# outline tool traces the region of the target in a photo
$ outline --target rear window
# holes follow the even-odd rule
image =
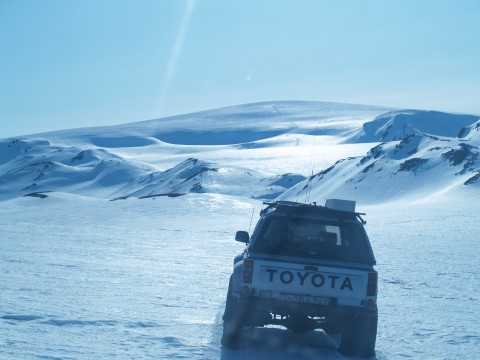
[[[362,225],[345,221],[331,222],[300,218],[270,217],[263,227],[259,236],[252,245],[252,250],[256,252],[274,255],[289,256],[336,261],[344,261],[364,263],[374,263],[366,235]]]

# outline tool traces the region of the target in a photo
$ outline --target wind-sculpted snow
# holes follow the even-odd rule
[[[471,140],[480,142],[480,120],[476,122],[475,123],[465,127],[460,131],[459,137]]]
[[[476,185],[480,186],[480,170],[476,170],[478,171],[474,172],[474,175],[472,176],[464,182],[464,185],[471,185],[478,184]]]
[[[136,136],[125,136],[111,137],[107,137],[97,136],[99,137],[94,137],[90,140],[92,144],[99,147],[110,148],[140,147],[157,144],[159,140],[146,137]]]
[[[143,198],[161,196],[178,196],[190,193],[215,193],[257,198],[263,199],[276,197],[288,188],[305,179],[299,175],[285,174],[281,176],[272,178],[264,178],[259,174],[250,170],[236,167],[220,167],[216,164],[204,162],[197,159],[189,159],[180,164],[163,172],[152,173],[126,189],[122,189],[123,194],[117,198],[124,199],[130,197]]]
[[[50,145],[49,141],[41,140],[13,139],[0,142],[0,166],[17,158],[23,154],[29,155],[30,150],[34,147],[38,149],[44,148]]]
[[[408,136],[419,132],[433,135],[449,137],[457,137],[461,133],[463,128],[479,120],[480,116],[450,114],[434,111],[406,110],[400,110],[387,113],[379,116],[372,121],[365,123],[361,132],[356,135],[357,141],[362,142],[393,141],[400,140]]]
[[[0,193],[4,199],[22,195],[45,197],[52,191],[58,191],[90,196],[97,196],[110,199],[124,199],[130,197],[178,196],[190,193],[203,193],[207,192],[270,199],[275,197],[305,178],[301,175],[285,174],[274,177],[267,177],[255,171],[234,166],[226,166],[194,159],[188,159],[170,169],[158,171],[153,167],[140,162],[123,158],[101,148],[83,149],[73,146],[68,147],[53,145],[46,141],[28,140],[9,140],[0,144],[10,152],[4,152],[4,163],[0,168],[3,172],[0,176]]]
[[[281,130],[271,130],[265,131],[253,129],[249,131],[242,130],[238,131],[219,130],[211,131],[180,131],[160,133],[156,135],[160,141],[171,144],[184,145],[224,145],[250,143],[278,136],[288,132],[288,128]]]
[[[40,135],[51,139],[57,142],[71,142],[78,143],[82,142],[92,145],[109,148],[128,147],[141,147],[165,142],[177,145],[228,145],[239,144],[263,140],[284,134],[309,134],[313,135],[336,134],[359,127],[365,122],[391,109],[371,106],[323,102],[293,101],[273,101],[258,103],[246,104],[163,118],[143,121],[120,125],[58,131]]]
[[[39,193],[43,192],[58,191],[97,196],[105,195],[142,174],[148,171],[149,167],[138,163],[126,160],[103,149],[89,149],[85,150],[72,146],[68,147],[52,145],[51,143],[44,141],[21,139],[23,140],[8,140],[1,143],[2,148],[11,147],[16,149],[6,161],[0,167],[0,198],[9,198],[23,195],[33,192]]]

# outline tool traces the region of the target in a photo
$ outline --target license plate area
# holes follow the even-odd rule
[[[298,303],[316,305],[326,306],[331,304],[331,299],[329,298],[319,297],[307,295],[290,294],[286,294],[282,293],[281,295],[280,293],[279,299],[286,302]]]

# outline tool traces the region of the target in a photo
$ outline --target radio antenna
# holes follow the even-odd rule
[[[310,173],[306,191],[305,203],[308,204],[310,200],[311,186],[311,182],[313,178],[314,164],[314,158],[317,142],[317,141],[318,121],[317,124],[315,128],[314,138],[314,142],[313,142],[311,155],[310,162]]]
[[[255,204],[252,205],[254,205],[253,208],[251,218],[248,232],[250,233],[253,219],[254,214],[255,210]]]

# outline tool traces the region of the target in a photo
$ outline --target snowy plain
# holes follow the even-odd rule
[[[153,121],[106,128],[93,128],[27,136],[3,141],[0,169],[0,227],[3,233],[0,242],[0,359],[266,359],[348,359],[336,351],[339,339],[318,331],[298,335],[277,327],[250,330],[247,349],[232,352],[220,346],[223,307],[234,255],[243,250],[243,245],[234,241],[235,230],[252,230],[262,205],[262,199],[252,199],[253,191],[238,192],[239,185],[256,174],[259,181],[249,183],[256,193],[271,194],[260,189],[268,178],[290,172],[307,178],[344,158],[354,158],[367,167],[374,157],[366,154],[381,142],[348,142],[365,124],[390,110],[347,105],[277,103],[242,107],[169,120],[164,123]],[[439,155],[437,143],[416,152],[433,154],[440,159],[428,158],[429,168],[416,168],[410,173],[392,171],[397,164],[390,157],[383,162],[384,177],[396,178],[396,193],[368,202],[368,191],[374,192],[377,178],[355,164],[338,170],[359,169],[364,187],[356,210],[366,212],[367,228],[375,252],[379,277],[379,324],[376,359],[476,359],[480,342],[480,328],[475,317],[480,311],[479,256],[476,231],[480,212],[480,189],[474,181],[477,141],[472,127],[468,141],[472,149],[459,164]],[[199,171],[188,163],[167,180],[186,194],[170,198],[163,193],[142,198],[132,195],[131,187],[145,195],[145,188],[138,188],[139,178],[163,179],[161,175],[192,156],[205,162]],[[102,150],[120,164],[123,175],[133,176],[133,180],[105,181],[97,167],[110,161],[110,157],[68,165],[81,152]],[[288,190],[297,201],[322,201],[316,191],[306,192],[302,181]],[[432,192],[415,190],[415,178],[422,183],[446,172]],[[443,138],[440,143],[456,149],[460,140]],[[95,176],[84,176],[92,162]],[[346,186],[359,181],[355,171]],[[354,195],[353,187],[338,190]],[[38,172],[40,157],[47,163]],[[236,176],[225,178],[229,168]],[[397,176],[413,179],[402,183]],[[12,148],[22,142],[26,148]],[[410,157],[420,156],[409,149]],[[122,200],[110,201],[122,194]]]

